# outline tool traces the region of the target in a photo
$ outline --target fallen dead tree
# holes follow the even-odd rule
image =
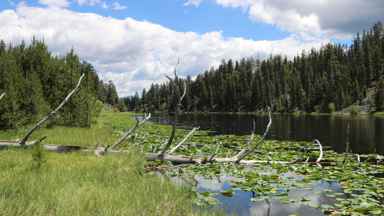
[[[317,159],[299,159],[290,161],[264,160],[246,159],[253,154],[258,154],[261,152],[257,150],[264,142],[269,133],[272,123],[272,117],[271,110],[268,106],[268,122],[264,132],[257,142],[254,144],[255,134],[255,123],[253,120],[253,127],[249,138],[244,147],[236,155],[229,157],[218,157],[218,152],[223,145],[218,141],[215,152],[208,156],[200,156],[177,154],[176,153],[181,147],[199,128],[194,128],[172,148],[175,137],[177,120],[182,107],[182,102],[186,94],[187,87],[184,81],[182,92],[179,92],[179,88],[177,84],[179,80],[175,69],[174,79],[167,77],[171,83],[173,90],[173,96],[176,100],[171,133],[166,142],[160,146],[160,150],[156,152],[150,152],[144,153],[146,161],[167,161],[176,164],[194,164],[217,163],[230,163],[250,165],[257,164],[285,164],[287,165],[297,163],[323,165],[335,163],[331,161],[323,160],[324,156],[323,147],[318,139],[314,141],[318,148],[309,148],[310,151],[319,150],[319,155]],[[127,153],[127,150],[115,150],[124,143],[125,140],[137,132],[140,127],[151,118],[151,113],[145,115],[142,119],[136,118],[136,124],[128,130],[118,139],[111,145],[104,147],[98,147],[94,149],[73,145],[64,145],[42,144],[42,148],[47,151],[60,153],[75,152],[80,152],[88,154],[94,154],[98,156],[115,155]],[[25,136],[19,141],[0,141],[0,149],[9,148],[29,148],[41,142],[45,138],[35,141],[28,142],[29,138],[35,130],[39,129],[46,121],[54,116],[68,101],[79,89],[84,76],[82,75],[74,89],[69,93],[58,107],[52,111],[29,130]]]
[[[33,133],[33,132],[39,128],[47,121],[57,114],[57,113],[70,99],[77,91],[80,87],[82,81],[85,75],[86,74],[82,74],[78,81],[77,85],[75,87],[64,99],[58,106],[47,115],[45,116],[30,129],[25,135],[18,143],[19,145],[24,146],[25,146],[27,141]]]

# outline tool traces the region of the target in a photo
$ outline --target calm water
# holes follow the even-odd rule
[[[231,183],[233,180],[238,181],[241,179],[225,175],[221,175],[216,178],[207,178],[200,176],[195,177],[197,191],[202,192],[209,192],[217,194],[213,196],[220,202],[218,204],[208,207],[208,209],[203,209],[204,212],[208,211],[217,210],[224,212],[228,215],[251,216],[260,216],[269,215],[273,216],[290,215],[297,215],[320,216],[324,215],[320,209],[310,206],[330,205],[335,203],[336,198],[328,196],[330,191],[337,192],[342,192],[340,185],[334,182],[318,181],[311,184],[304,188],[291,189],[288,193],[288,198],[291,200],[296,200],[296,202],[286,204],[273,197],[269,197],[269,203],[265,200],[259,198],[257,201],[252,201],[253,198],[258,198],[258,194],[254,192],[240,190],[232,187]],[[229,190],[230,188],[235,192],[230,196],[222,195],[221,192]],[[173,177],[173,181],[178,184],[184,184],[185,182],[178,177]],[[281,178],[289,177],[293,177],[289,172]],[[304,198],[309,201],[304,203],[299,201]],[[299,176],[293,176],[296,178],[303,178]]]
[[[352,152],[357,153],[375,153],[384,154],[384,118],[369,116],[348,117],[338,116],[298,116],[279,114],[273,115],[273,124],[268,139],[307,141],[311,141],[315,139],[319,139],[323,145],[331,146],[336,152],[342,152],[346,150],[348,142]],[[185,126],[200,126],[200,128],[215,131],[211,134],[249,134],[251,130],[253,118],[256,122],[256,133],[260,134],[264,131],[268,120],[267,116],[245,115],[215,114],[182,114],[178,120],[178,124]],[[170,123],[170,117],[166,115],[154,115],[152,121],[165,124]]]

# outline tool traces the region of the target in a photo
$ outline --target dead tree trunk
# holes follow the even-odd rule
[[[160,151],[156,153],[145,153],[145,159],[149,161],[155,161],[159,160],[163,161],[167,161],[178,164],[193,164],[216,163],[230,163],[245,164],[249,165],[261,163],[276,164],[309,163],[320,165],[320,163],[330,163],[322,160],[324,155],[323,148],[319,140],[313,141],[318,145],[320,153],[316,161],[311,162],[298,160],[290,161],[256,160],[245,160],[245,158],[255,151],[264,141],[270,130],[272,123],[272,118],[271,109],[268,107],[268,114],[269,120],[264,133],[256,144],[252,145],[255,134],[255,123],[253,120],[253,128],[249,139],[245,147],[238,153],[231,157],[216,157],[221,145],[219,142],[216,147],[216,151],[209,157],[198,156],[176,155],[172,154],[199,128],[194,128],[172,149],[167,153],[168,150],[172,144],[175,136],[177,119],[182,106],[182,102],[186,94],[187,88],[186,83],[183,81],[183,91],[181,95],[178,94],[178,88],[177,83],[178,79],[175,68],[175,76],[174,80],[167,76],[173,87],[173,95],[177,102],[175,106],[174,119],[170,136],[166,143],[162,147]],[[106,154],[120,154],[128,152],[126,151],[113,149],[120,145],[152,116],[148,113],[141,121],[136,118],[136,124],[119,138],[115,143],[104,148],[89,149],[78,146],[66,145],[67,146],[50,145],[48,144],[42,145],[43,149],[50,151],[61,153],[66,152],[75,152],[94,153],[99,156],[102,156]],[[26,135],[18,142],[4,141],[0,141],[0,149],[10,147],[30,147],[37,143],[41,142],[44,138],[34,142],[27,142],[32,133],[43,125],[48,120],[54,116],[69,100],[78,90],[84,77],[83,73],[75,87],[60,104],[57,108],[53,110],[28,131]],[[0,95],[0,100],[4,97],[4,93]]]
[[[177,120],[178,119],[178,115],[180,111],[182,106],[182,102],[186,94],[187,88],[186,84],[187,83],[183,82],[183,92],[179,98],[178,91],[179,93],[178,89],[179,87],[177,85],[178,78],[176,68],[175,68],[174,72],[174,76],[175,76],[174,80],[168,76],[166,76],[169,80],[173,90],[173,97],[176,98],[177,98],[177,102],[175,106],[174,115],[174,119],[173,121],[171,134],[169,138],[165,144],[163,146],[159,153],[160,155],[160,157],[162,157],[170,147],[172,144],[173,140],[175,136]]]
[[[40,121],[36,123],[36,125],[31,128],[27,133],[19,142],[19,143],[21,146],[25,146],[26,143],[29,138],[35,130],[41,127],[44,123],[55,115],[69,100],[72,96],[72,95],[76,93],[79,88],[82,81],[85,75],[86,74],[82,74],[78,81],[77,85],[75,87],[65,98],[59,105],[58,107],[57,107],[53,110],[47,115],[40,120]]]

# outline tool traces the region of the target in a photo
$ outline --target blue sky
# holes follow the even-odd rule
[[[368,28],[377,21],[384,21],[384,0],[309,0],[305,1],[289,0],[129,0],[32,0],[25,1],[15,0],[2,0],[0,4],[0,39],[10,43],[17,43],[23,40],[29,42],[33,36],[44,40],[53,54],[62,55],[73,47],[81,58],[93,64],[101,77],[105,80],[113,80],[121,96],[130,95],[147,87],[154,82],[161,82],[165,80],[165,74],[169,74],[179,58],[182,60],[178,71],[181,76],[194,76],[212,67],[216,67],[224,59],[238,59],[246,57],[262,58],[276,53],[290,57],[312,48],[318,48],[329,42],[349,44],[355,33]]]
[[[80,12],[90,12],[122,19],[122,18],[131,17],[140,20],[144,20],[159,24],[177,31],[185,32],[190,31],[203,34],[202,33],[214,31],[222,31],[223,36],[230,37],[242,37],[257,40],[270,40],[281,39],[286,37],[290,34],[272,25],[250,20],[248,14],[241,9],[237,8],[225,8],[214,3],[214,1],[204,1],[197,7],[184,5],[185,1],[181,0],[130,0],[118,2],[127,8],[123,10],[112,10],[104,9],[101,5],[83,6],[73,3],[70,4],[70,9]],[[14,8],[19,1],[15,0],[12,1],[4,0],[0,2],[0,9]],[[33,6],[41,6],[37,0],[27,1],[28,5]],[[14,2],[12,6],[11,2]]]

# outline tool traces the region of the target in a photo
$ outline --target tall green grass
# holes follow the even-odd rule
[[[135,121],[132,113],[102,112],[97,122],[89,128],[81,128],[57,126],[54,126],[50,128],[42,128],[36,131],[29,140],[37,139],[47,135],[46,143],[53,144],[91,146],[99,145],[100,146],[105,146],[114,142],[118,138],[121,133],[134,125]],[[30,126],[26,126],[16,130],[0,131],[0,140],[13,140],[20,139],[26,132]]]
[[[185,215],[192,214],[191,207],[190,194],[185,188],[177,187],[165,179],[149,174],[145,174],[143,169],[144,163],[140,154],[135,152],[122,156],[110,156],[99,158],[90,155],[70,154],[60,154],[50,153],[45,156],[46,162],[38,169],[33,166],[30,152],[19,150],[0,151],[0,215]]]
[[[144,173],[144,167],[145,163],[143,155],[136,149],[127,147],[131,152],[118,156],[97,157],[91,154],[72,153],[68,154],[62,154],[43,152],[43,164],[37,168],[34,164],[32,150],[12,149],[0,151],[0,215],[128,215],[192,215],[192,193],[187,189],[173,184],[168,180],[152,174]],[[97,123],[90,128],[76,128],[64,127],[42,128],[33,135],[32,140],[44,136],[49,137],[43,143],[80,145],[84,146],[105,145],[113,143],[121,132],[132,126],[135,122],[131,113],[113,113],[103,112]],[[0,132],[0,139],[16,139],[21,137],[28,127],[20,129]]]

